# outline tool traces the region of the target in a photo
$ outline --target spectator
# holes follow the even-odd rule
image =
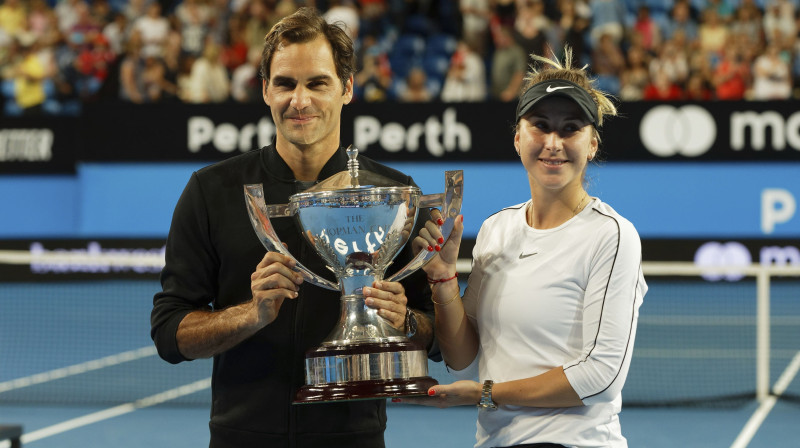
[[[245,25],[244,21],[237,18],[230,20],[231,24],[228,28],[228,37],[225,44],[222,47],[222,55],[221,53],[222,62],[228,72],[231,73],[238,67],[248,62],[248,52],[250,47],[248,46]]]
[[[644,91],[643,99],[649,101],[677,101],[683,99],[683,93],[679,86],[671,81],[665,70],[661,69],[651,74],[651,81],[647,86]]]
[[[507,102],[515,100],[519,93],[527,66],[527,57],[522,48],[515,43],[511,34],[511,28],[507,26],[497,26],[493,31],[495,49],[492,59],[490,85],[490,92],[493,99]]]
[[[490,5],[491,9],[490,30],[494,27],[500,26],[505,27],[513,27],[517,13],[516,0],[491,0]]]
[[[480,77],[481,65],[490,82],[485,87],[493,99],[516,97],[516,70],[512,68],[513,52],[499,43],[496,56],[486,39],[501,40],[498,23],[512,24],[512,35],[524,55],[522,65],[527,65],[528,53],[545,53],[548,43],[559,55],[565,44],[572,46],[576,59],[590,66],[599,77],[600,87],[631,101],[644,96],[644,77],[631,67],[631,60],[645,59],[645,67],[654,72],[663,70],[672,82],[684,88],[688,98],[690,78],[716,93],[720,82],[726,44],[737,49],[739,62],[745,66],[745,98],[755,98],[768,80],[756,74],[757,61],[766,66],[768,42],[775,43],[789,70],[789,90],[800,75],[800,56],[787,57],[780,51],[800,54],[795,0],[720,0],[710,1],[676,0],[664,24],[649,17],[647,4],[637,10],[638,15],[617,47],[632,55],[616,73],[608,68],[617,62],[615,57],[591,56],[602,52],[599,41],[588,50],[587,29],[597,31],[619,5],[632,3],[625,0],[591,0],[591,7],[583,0],[460,0],[459,5],[463,19],[463,40],[476,42],[473,52],[481,59],[481,44],[489,55],[476,63],[450,64],[450,76],[427,82],[432,99],[443,85],[440,97],[448,101],[470,101],[484,95],[479,82],[463,78],[469,66]],[[82,72],[93,57],[93,43],[98,32],[103,33],[113,55],[123,55],[131,31],[152,18],[148,15],[137,22],[125,21],[126,14],[158,7],[157,22],[166,25],[168,38],[156,46],[162,53],[148,67],[161,66],[165,74],[159,99],[177,98],[181,78],[188,79],[194,59],[199,58],[209,38],[222,47],[220,59],[227,71],[229,83],[236,68],[246,63],[248,48],[261,46],[264,34],[279,18],[297,8],[295,0],[181,0],[170,17],[175,31],[162,15],[158,0],[57,0],[55,8],[48,7],[48,0],[0,0],[0,60],[13,51],[7,33],[31,33],[37,37],[38,49],[52,54],[41,59],[57,61],[56,68],[46,68],[46,79],[53,79],[61,98],[70,99],[95,90],[97,77]],[[362,43],[358,56],[363,73],[356,77],[355,97],[369,101],[397,100],[397,89],[390,88],[391,74],[385,58],[392,41],[386,27],[388,11],[406,10],[431,19],[434,2],[414,1],[413,5],[387,0],[327,0],[319,5],[330,8],[325,16],[332,19],[338,9],[352,11],[357,4],[362,12],[359,26],[377,30],[373,35],[360,37]],[[164,46],[175,36],[185,54],[194,58],[166,57]],[[693,4],[706,5],[701,23],[693,20]],[[377,55],[365,57],[370,40],[380,47]],[[118,91],[115,80],[120,70],[113,69],[109,90]],[[8,74],[14,64],[0,62]],[[13,24],[21,12],[23,26]],[[640,48],[651,49],[642,58]],[[119,11],[108,18],[112,7]],[[65,34],[58,30],[69,24]],[[228,33],[222,39],[219,29]],[[147,34],[148,26],[138,31]],[[479,61],[471,56],[464,60]],[[735,86],[735,79],[726,86]]]
[[[220,47],[211,40],[207,40],[202,57],[196,60],[192,66],[187,85],[187,89],[182,92],[184,101],[192,103],[218,103],[226,101],[229,97],[230,93],[230,83],[226,69],[219,60],[220,52]]]
[[[19,0],[5,0],[3,4],[0,7],[0,28],[11,38],[13,38],[27,29],[28,17],[24,7]]]
[[[757,100],[785,100],[791,98],[792,88],[792,83],[789,65],[782,57],[780,49],[776,43],[772,43],[767,46],[765,53],[757,57],[753,66],[753,82],[752,99]]]
[[[180,100],[180,77],[183,71],[183,64],[193,62],[192,58],[182,56],[181,41],[180,35],[176,32],[171,32],[164,47],[164,55],[160,60],[163,70],[163,74],[161,82],[161,96],[160,101],[169,102]]]
[[[703,15],[704,18],[699,28],[699,42],[700,48],[703,52],[710,53],[721,54],[726,42],[728,41],[729,30],[722,21],[716,9],[711,8],[706,10]]]
[[[677,32],[682,32],[687,40],[691,42],[698,39],[698,26],[696,22],[692,17],[690,4],[688,0],[679,0],[675,2],[671,12],[670,18],[667,22],[663,35],[664,39],[672,39]]]
[[[661,47],[659,55],[651,60],[649,66],[650,76],[654,78],[657,72],[663,72],[671,82],[682,86],[688,78],[689,74],[689,65],[687,56],[672,40],[664,42]]]
[[[793,3],[788,0],[769,0],[763,17],[763,28],[767,42],[782,42],[784,39],[796,37],[797,31],[796,25],[795,10]]]
[[[224,45],[228,43],[231,23],[236,15],[232,11],[235,4],[233,0],[206,0],[208,4],[209,13],[211,17],[208,24],[209,29],[208,34],[217,44]],[[246,60],[246,51],[245,53],[242,61]]]
[[[738,50],[735,46],[731,45],[725,48],[722,59],[716,67],[713,80],[716,99],[723,100],[740,100],[744,98],[746,88],[749,77],[749,68],[742,60]]]
[[[484,57],[488,54],[487,50],[489,35],[489,25],[491,14],[490,0],[459,0],[459,6],[462,17],[462,37],[479,56]]]
[[[76,70],[78,77],[76,87],[79,97],[85,100],[94,97],[108,76],[109,68],[113,63],[116,57],[114,53],[110,50],[108,42],[102,34],[96,34],[92,42],[82,48],[75,61]]]
[[[544,55],[547,42],[547,38],[545,31],[551,28],[549,19],[544,14],[544,4],[543,0],[522,0],[518,6],[518,12],[514,23],[513,32],[514,40],[523,50],[526,55],[535,54],[540,55]]]
[[[476,52],[472,50],[467,42],[461,40],[451,58],[450,65],[444,83],[441,95],[442,102],[477,102],[486,100],[486,79],[484,62]]]
[[[40,43],[48,32],[48,28],[53,23],[51,18],[54,16],[54,12],[48,5],[45,0],[32,0],[30,4],[30,10],[27,16],[27,30],[35,35],[37,39]],[[7,32],[8,28],[2,23],[2,19],[0,19],[0,26]],[[8,4],[8,2],[0,7],[0,11]],[[0,16],[3,15],[1,11]]]
[[[262,48],[264,37],[278,20],[273,4],[267,0],[251,0],[248,7],[247,21],[245,27],[245,31],[248,48]]]
[[[649,7],[643,5],[638,8],[637,18],[630,32],[640,35],[640,41],[643,48],[649,52],[654,52],[660,47],[662,39],[660,28],[650,15],[650,11]]]
[[[638,47],[631,47],[627,53],[627,65],[620,78],[621,86],[619,95],[621,100],[626,101],[638,101],[644,99],[644,91],[650,82],[650,78],[646,60],[646,52],[642,49]]]
[[[162,57],[164,46],[169,35],[171,27],[167,19],[161,16],[161,5],[156,1],[154,1],[147,6],[147,11],[146,15],[139,18],[133,24],[133,29],[139,32],[141,36],[143,45],[141,49],[143,57]]]
[[[615,44],[620,44],[624,36],[625,11],[621,0],[593,0],[590,2],[591,14],[591,22],[590,35],[592,46],[597,46],[603,34],[609,35]]]
[[[404,102],[429,102],[435,97],[427,83],[428,81],[425,71],[421,68],[415,66],[410,69],[405,81],[399,84],[397,95],[399,101]]]
[[[92,16],[89,7],[86,3],[80,2],[74,7],[77,14],[77,20],[67,32],[67,38],[75,47],[76,53],[80,53],[86,46],[91,46],[97,35],[101,33],[102,29]]]
[[[113,11],[108,0],[91,0],[90,7],[90,14],[94,23],[101,28],[112,20],[113,16]]]
[[[717,16],[722,24],[728,24],[732,19],[735,11],[734,4],[734,0],[706,0],[706,10],[711,10],[715,11]]]
[[[703,80],[703,83],[713,91],[714,66],[710,57],[706,53],[698,51],[689,54],[689,67],[690,79],[694,74]]]
[[[355,76],[355,83],[358,96],[367,102],[381,102],[393,99],[391,90],[392,84],[392,73],[388,58],[385,52],[382,52],[376,44],[367,49],[363,57],[363,67]]]
[[[122,57],[122,61],[120,65],[120,73],[119,77],[120,87],[119,97],[123,100],[138,104],[150,101],[151,96],[145,88],[143,75],[144,67],[144,60],[141,49],[143,45],[140,33],[135,31],[128,42],[126,52]]]
[[[129,23],[135,23],[139,18],[144,17],[147,13],[148,5],[157,0],[128,0],[123,4],[125,5],[122,11],[125,15]]]
[[[103,28],[102,32],[108,41],[111,49],[116,55],[121,55],[124,51],[130,30],[128,20],[125,14],[119,12],[114,15],[113,21],[109,23]]]
[[[78,11],[79,5],[84,4],[83,0],[59,0],[53,9],[58,19],[59,30],[63,33],[68,33],[71,28],[78,22]]]
[[[589,28],[591,12],[590,8],[581,0],[558,0],[558,12],[559,16],[551,30],[549,41],[550,46],[556,53],[558,58],[563,58],[564,56],[562,49],[566,47],[570,47],[578,62],[582,62],[586,54],[586,33]]]
[[[249,51],[247,62],[238,66],[232,73],[231,86],[231,96],[233,100],[242,103],[256,103],[262,100],[261,84],[258,72],[261,60],[261,49],[254,48]]]
[[[386,0],[357,0],[360,13],[359,35],[377,35],[386,31],[389,27],[391,22],[387,14],[388,8]]]
[[[16,104],[21,110],[21,115],[41,115],[43,111],[43,105],[46,99],[44,84],[47,73],[47,67],[37,53],[37,47],[34,34],[26,33],[18,36],[18,42],[20,54],[17,64],[13,67],[14,97]]]
[[[592,70],[596,76],[596,85],[598,89],[606,92],[612,95],[618,95],[620,90],[620,76],[625,67],[625,59],[621,50],[611,34],[603,34],[600,38],[599,42],[592,52]]]
[[[759,9],[752,3],[743,3],[740,7],[736,9],[735,18],[730,25],[731,34],[735,36],[742,36],[746,38],[749,44],[760,48],[764,38],[761,13]]]
[[[356,42],[359,35],[360,23],[359,13],[352,0],[330,0],[328,10],[322,15],[329,24],[339,23],[353,41]]]
[[[706,79],[701,75],[696,73],[690,76],[686,84],[685,99],[692,101],[708,101],[712,99],[712,95],[710,86]]]
[[[175,8],[175,16],[178,25],[177,28],[180,34],[181,40],[181,49],[183,54],[196,58],[202,55],[204,44],[209,31],[209,23],[211,19],[211,10],[199,1],[201,0],[184,0]]]

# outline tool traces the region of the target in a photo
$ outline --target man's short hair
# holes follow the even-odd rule
[[[302,43],[309,42],[320,36],[324,36],[331,46],[337,75],[341,81],[344,90],[349,79],[355,72],[355,55],[353,42],[343,28],[335,24],[329,24],[316,9],[308,7],[301,7],[294,13],[284,18],[274,26],[266,36],[261,61],[259,75],[265,80],[269,81],[271,60],[275,52],[285,43]]]

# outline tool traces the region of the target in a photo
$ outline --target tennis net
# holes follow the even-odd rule
[[[114,259],[82,258],[74,253],[71,258],[33,259],[6,251],[0,258],[0,328],[0,403],[63,404],[109,404],[128,403],[165,392],[167,403],[179,405],[209,405],[210,397],[207,380],[211,374],[211,360],[200,360],[172,365],[159,359],[149,337],[149,318],[153,294],[160,289],[156,273],[164,258],[155,255],[145,262],[141,255],[113,254]],[[772,393],[788,399],[800,399],[800,381],[796,371],[800,362],[800,268],[752,266],[744,269],[740,281],[708,281],[703,278],[705,271],[690,264],[670,263],[646,263],[644,269],[650,289],[642,306],[632,364],[622,398],[626,406],[661,406],[665,405],[730,406]],[[50,266],[63,273],[69,272],[68,263],[88,266],[100,264],[116,268],[104,270],[102,278],[51,276],[48,281],[16,281],[8,275],[23,266]],[[440,363],[430,363],[430,374],[442,382],[452,381]],[[131,279],[129,265],[138,266],[139,274]],[[460,263],[462,271],[468,271],[468,259]],[[137,257],[128,265],[126,258]]]

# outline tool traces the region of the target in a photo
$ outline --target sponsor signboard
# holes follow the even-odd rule
[[[53,120],[26,118],[15,118],[3,117],[0,127],[0,174],[55,173],[74,173],[79,151],[74,145],[79,141],[78,130],[78,120],[73,117],[63,117]]]
[[[0,240],[0,278],[7,282],[83,280],[109,278],[156,279],[163,265],[165,248],[163,240],[144,239],[26,239],[22,240]],[[692,262],[701,267],[744,266],[752,263],[781,266],[800,266],[800,241],[793,239],[642,239],[643,261]],[[732,271],[724,273],[709,273],[702,276],[706,281],[739,281],[743,276]],[[474,237],[462,241],[459,258],[469,259],[475,243]]]
[[[157,279],[164,262],[165,246],[163,240],[141,239],[37,239],[23,240],[0,240],[0,279],[7,282],[14,281],[18,282],[47,280],[51,281],[96,279],[105,277],[120,278],[148,278]]]
[[[268,109],[262,104],[221,104],[209,105],[173,104],[136,105],[123,103],[86,104],[81,117],[44,117],[37,119],[5,119],[0,134],[0,173],[47,172],[72,172],[76,161],[215,161],[270,144],[276,131]],[[800,161],[800,114],[792,101],[780,102],[720,102],[686,103],[633,102],[620,104],[621,116],[608,119],[602,131],[602,148],[608,161],[686,161]],[[395,103],[354,103],[344,108],[341,140],[344,145],[353,144],[370,157],[384,161],[510,161],[518,159],[513,147],[514,103],[491,102],[479,103],[434,103],[421,104]]]

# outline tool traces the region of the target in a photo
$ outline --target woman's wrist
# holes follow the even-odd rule
[[[458,276],[458,272],[455,272],[451,274],[440,274],[436,276],[427,276],[428,283],[433,284],[445,283],[452,280],[456,280]]]

